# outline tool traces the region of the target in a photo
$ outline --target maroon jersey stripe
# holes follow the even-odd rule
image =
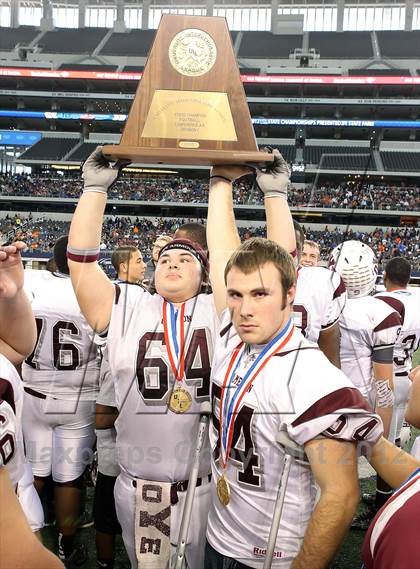
[[[346,288],[344,282],[340,276],[340,282],[338,286],[334,292],[333,296],[333,300],[339,297],[346,292]]]
[[[402,324],[404,323],[405,313],[405,307],[403,302],[402,302],[398,299],[394,297],[384,296],[375,296],[375,298],[377,298],[381,300],[387,304],[396,311],[400,315]]]
[[[374,328],[373,332],[378,332],[382,330],[388,329],[397,326],[401,326],[401,320],[400,316],[397,312],[393,312],[388,316]]]
[[[361,409],[371,413],[372,410],[367,402],[356,388],[344,387],[346,388],[341,388],[321,398],[310,407],[291,424],[295,427],[319,417],[337,412],[343,409]]]

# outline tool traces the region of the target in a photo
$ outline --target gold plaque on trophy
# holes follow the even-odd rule
[[[154,94],[142,133],[142,138],[166,138],[176,139],[181,142],[185,140],[195,140],[199,149],[199,140],[209,140],[238,141],[228,99],[227,93],[209,92],[173,91],[156,90]]]
[[[110,159],[128,159],[136,163],[203,165],[246,163],[250,164],[272,162],[273,156],[269,153],[259,152],[244,91],[234,53],[230,35],[225,18],[172,15],[163,15],[158,29],[119,144],[104,146],[103,152]]]

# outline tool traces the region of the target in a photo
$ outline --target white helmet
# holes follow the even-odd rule
[[[329,258],[329,268],[339,273],[345,284],[349,298],[358,298],[368,296],[374,288],[378,272],[376,256],[371,248],[367,245],[359,241],[351,240],[342,243],[333,249]]]

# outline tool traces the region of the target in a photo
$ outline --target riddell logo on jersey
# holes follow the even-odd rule
[[[266,553],[266,549],[264,549],[254,546],[253,549],[253,554],[258,557],[265,557]],[[281,551],[275,551],[273,554],[273,558],[281,558],[286,557],[286,553]]]

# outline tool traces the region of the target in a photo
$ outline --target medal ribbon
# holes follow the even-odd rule
[[[285,327],[268,343],[245,373],[229,402],[227,394],[230,389],[237,369],[247,348],[247,344],[241,343],[236,347],[232,356],[225,375],[220,402],[220,416],[219,420],[220,428],[219,434],[220,438],[220,456],[222,468],[226,469],[230,451],[233,436],[234,424],[234,416],[236,415],[241,402],[244,396],[256,378],[271,358],[283,348],[291,338],[294,331],[294,327],[291,318]]]
[[[164,337],[170,364],[175,377],[176,381],[182,381],[184,377],[185,363],[185,333],[184,326],[185,304],[184,302],[180,309],[176,310],[174,306],[165,300],[163,304],[163,317]]]

